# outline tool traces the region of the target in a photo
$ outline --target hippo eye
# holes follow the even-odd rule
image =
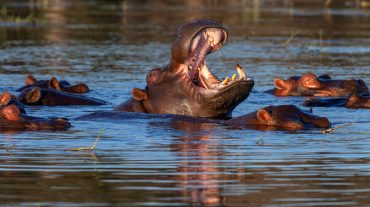
[[[148,84],[156,84],[158,82],[159,78],[160,69],[153,69],[153,70],[149,72],[147,76],[147,80]]]

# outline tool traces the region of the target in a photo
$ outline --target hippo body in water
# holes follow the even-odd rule
[[[228,120],[212,119],[170,114],[156,114],[134,113],[129,113],[113,111],[111,112],[103,111],[97,112],[79,117],[77,120],[111,121],[117,120],[120,121],[134,119],[155,119],[159,122],[174,123],[172,122],[201,123],[212,123],[230,126],[232,127],[252,129],[263,130],[282,130],[293,131],[312,128],[327,128],[331,125],[328,118],[316,116],[308,112],[304,111],[293,105],[281,105],[277,106],[269,106],[248,114],[233,118]]]
[[[72,93],[86,93],[90,91],[89,87],[85,84],[84,83],[73,85],[72,85],[67,81],[63,80],[59,81],[54,77],[53,77],[49,80],[36,80],[35,76],[29,75],[28,75],[25,80],[25,86],[21,87],[15,91],[20,92],[25,89],[30,88],[36,87],[43,88],[49,88],[54,89],[60,91]]]
[[[238,65],[236,69],[239,75],[238,79],[235,74],[230,80],[227,78],[223,81],[219,80],[207,67],[206,60],[207,55],[220,49],[226,43],[228,36],[224,26],[209,20],[200,20],[178,27],[176,34],[176,40],[171,49],[172,57],[168,65],[161,68],[155,68],[148,72],[146,79],[147,85],[144,90],[136,88],[132,90],[132,98],[118,106],[115,111],[140,112],[158,114],[175,114],[200,117],[225,117],[229,116],[235,107],[247,98],[254,85],[254,81],[246,76],[244,70]]]
[[[360,94],[352,93],[354,94],[351,94],[347,97],[331,98],[310,98],[304,101],[303,105],[305,106],[314,107],[343,107],[355,109],[360,108],[366,109],[370,109],[370,94]]]
[[[86,97],[78,94],[64,92],[49,88],[29,87],[22,90],[22,92],[18,95],[17,100],[26,105],[38,105],[55,106],[78,105],[103,105],[108,103],[98,99]]]
[[[312,96],[333,97],[348,96],[352,93],[369,93],[369,90],[364,81],[360,79],[358,80],[353,79],[341,80],[336,80],[332,79],[329,75],[325,75],[317,76],[312,73],[307,73],[301,76],[293,76],[286,80],[279,78],[275,78],[274,81],[275,88],[269,91],[270,92],[277,96]]]
[[[35,117],[26,115],[25,111],[21,104],[20,105],[11,94],[5,91],[0,97],[0,131],[12,131],[35,130],[65,130],[71,127],[70,123],[66,119],[60,118],[55,118],[51,119]]]

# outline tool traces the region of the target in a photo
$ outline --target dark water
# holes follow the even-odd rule
[[[370,85],[370,18],[369,1],[332,1],[328,8],[324,7],[324,1],[236,1],[205,0],[201,1],[113,1],[35,0],[25,1],[1,0],[0,45],[0,89],[13,91],[23,84],[23,80],[28,73],[42,79],[54,76],[74,82],[86,82],[94,90],[88,95],[109,101],[113,105],[94,107],[27,107],[28,114],[45,117],[55,116],[71,118],[73,127],[65,132],[4,132],[0,134],[0,206],[269,206],[370,206],[370,111],[338,108],[318,108],[313,110],[315,114],[329,117],[334,126],[352,122],[356,125],[336,130],[331,134],[322,135],[318,129],[293,133],[270,131],[239,130],[211,124],[181,124],[161,122],[154,119],[137,119],[106,122],[98,121],[73,121],[75,117],[97,110],[110,110],[128,98],[133,87],[145,87],[145,73],[153,67],[166,65],[169,60],[174,27],[193,19],[210,18],[222,23],[228,28],[230,36],[228,44],[220,51],[207,57],[209,67],[220,77],[233,75],[235,64],[239,63],[256,82],[254,90],[250,97],[236,108],[234,116],[241,115],[271,104],[301,104],[303,98],[278,98],[261,92],[272,87],[274,76],[287,77],[312,71],[318,74],[328,73],[335,78],[361,78]],[[64,149],[91,146],[103,127],[104,131],[95,151],[73,152]]]

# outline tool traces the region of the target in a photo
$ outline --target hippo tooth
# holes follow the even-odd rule
[[[205,78],[202,74],[199,76],[202,82],[206,87],[206,88],[210,89],[211,87],[210,83],[208,82],[207,78]]]
[[[192,66],[190,64],[188,67],[189,70],[192,70]]]
[[[231,78],[231,82],[232,81],[236,80],[236,74],[233,74]]]
[[[224,80],[223,82],[222,80],[222,83],[223,85],[227,85],[229,81],[229,79],[227,75],[225,79]]]
[[[244,79],[246,77],[245,73],[243,69],[240,65],[236,64],[236,69],[239,75],[239,79]]]

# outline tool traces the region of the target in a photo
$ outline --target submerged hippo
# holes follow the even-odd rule
[[[301,76],[293,76],[286,80],[275,78],[274,81],[275,88],[271,91],[274,95],[279,96],[347,96],[353,93],[369,93],[369,90],[364,81],[360,79],[358,80],[353,79],[343,80],[334,80],[328,75],[323,75],[318,77],[312,73],[307,73]]]
[[[313,128],[327,128],[331,125],[328,119],[324,117],[315,116],[308,112],[306,112],[293,105],[280,105],[278,106],[269,106],[248,114],[227,120],[213,119],[186,116],[170,114],[154,114],[132,113],[128,113],[113,111],[114,112],[101,111],[79,117],[77,120],[112,121],[134,119],[155,119],[156,122],[163,122],[167,123],[180,122],[203,123],[213,123],[231,126],[233,127],[254,129],[261,130],[283,130],[292,131]]]
[[[317,107],[338,107],[355,108],[359,108],[370,109],[370,94],[354,94],[356,93],[349,95],[348,97],[332,98],[311,98],[306,100],[303,104],[304,106]]]
[[[71,127],[70,123],[65,119],[58,118],[54,119],[50,119],[27,116],[25,111],[16,101],[12,95],[8,92],[4,92],[0,97],[0,131],[9,130],[65,130]]]
[[[77,105],[103,105],[108,103],[98,99],[86,97],[78,94],[64,92],[49,88],[29,87],[24,89],[23,89],[21,93],[17,96],[17,100],[24,104],[29,105],[39,105],[54,106]]]
[[[175,42],[172,46],[171,52],[172,56],[168,65],[161,68],[155,68],[148,72],[146,80],[148,85],[143,89],[136,88],[132,90],[132,98],[117,107],[115,111],[141,112],[159,114],[176,114],[201,117],[224,117],[229,116],[235,107],[240,103],[247,98],[254,85],[254,81],[246,76],[244,70],[238,65],[236,69],[240,77],[233,76],[231,79],[227,78],[222,82],[207,68],[206,61],[207,55],[220,49],[227,41],[228,35],[224,27],[218,23],[208,20],[199,20],[181,26],[177,29]]]
[[[67,81],[64,80],[58,81],[57,78],[53,77],[49,80],[41,80],[37,81],[34,76],[30,75],[28,75],[25,80],[25,86],[22,87],[16,90],[17,91],[19,92],[27,88],[37,87],[42,88],[51,88],[60,91],[74,93],[86,93],[90,91],[88,86],[84,83],[80,84],[72,85]]]
[[[17,100],[16,96],[10,94],[9,92],[5,91],[0,95],[0,106],[10,105],[13,104],[17,106],[17,108],[19,108],[23,114],[24,112],[25,114],[24,105],[22,103]]]
[[[306,112],[293,105],[279,105],[277,106],[270,106],[257,110],[259,111],[254,112],[241,116],[233,118],[224,122],[225,124],[233,126],[247,127],[262,130],[270,129],[279,130],[286,130],[290,131],[313,128],[329,128],[331,125],[328,119],[324,117],[316,116],[308,112]]]

